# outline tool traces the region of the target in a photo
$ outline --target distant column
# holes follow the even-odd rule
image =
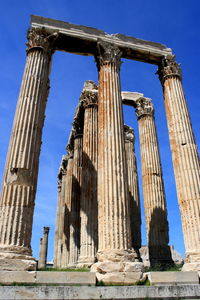
[[[138,180],[137,165],[135,151],[135,145],[134,147],[135,139],[134,130],[130,127],[126,125],[124,126],[125,138],[125,144],[126,156],[128,171],[128,177],[129,195],[129,199],[130,203],[129,203],[131,231],[131,236],[132,246],[136,251],[138,255],[138,259],[139,257],[139,249],[141,246],[141,217],[140,204],[139,189]]]
[[[170,142],[172,154],[176,184],[178,198],[181,215],[183,232],[186,251],[185,270],[195,269],[200,271],[200,165],[199,158],[191,123],[182,85],[181,71],[180,67],[175,61],[174,57],[163,58],[162,64],[159,67],[158,73],[163,87],[164,97]]]
[[[119,49],[115,45],[103,42],[98,42],[98,57],[96,58],[99,71],[98,100],[98,220],[99,248],[97,257],[99,261],[108,260],[114,255],[119,254],[122,260],[126,256],[128,261],[129,258],[127,249],[131,249],[130,218],[129,212],[128,189],[127,170],[125,154],[124,125],[122,110],[122,105],[120,83],[120,76],[119,71],[121,62],[120,61],[121,54]],[[132,254],[130,254],[130,259],[134,259]]]
[[[80,244],[80,252],[79,263],[85,266],[89,266],[95,262],[95,258],[97,250],[98,234],[98,221],[97,190],[97,146],[98,142],[97,135],[97,117],[98,109],[97,104],[98,92],[97,87],[94,82],[86,81],[81,97],[81,101],[84,109],[84,121],[83,144],[83,157],[82,178],[81,201],[81,222],[80,235],[81,239]]]
[[[139,129],[140,147],[142,170],[142,181],[144,202],[146,221],[146,228],[149,251],[149,256],[151,265],[172,263],[171,254],[168,244],[169,240],[166,202],[160,157],[158,142],[154,118],[154,109],[150,98],[141,98],[136,101],[136,113],[138,120]]]
[[[46,104],[49,88],[49,80],[48,78],[50,70],[51,58],[53,51],[53,46],[56,36],[55,34],[51,34],[43,29],[31,29],[28,33],[28,41],[27,58],[17,106],[7,158],[4,175],[0,205],[0,269],[20,270],[29,270],[34,269],[36,264],[32,257],[31,245],[30,244],[32,232],[32,223],[38,172],[39,158],[41,143],[42,131],[44,120]]]
[[[69,235],[70,235],[69,248],[69,259],[68,266],[72,267],[77,265],[76,264],[78,263],[78,259],[80,247],[80,198],[81,194],[82,172],[82,152],[83,136],[82,132],[83,128],[79,129],[81,128],[76,127],[75,129],[74,127],[74,147],[73,166],[72,177],[71,204],[71,208],[69,214],[70,214]]]
[[[63,257],[62,259],[64,246],[63,244],[64,228],[65,212],[65,208],[66,202],[65,204],[66,190],[66,184],[67,164],[68,162],[67,155],[64,155],[62,159],[61,165],[59,170],[58,179],[58,202],[57,206],[56,223],[55,237],[54,256],[54,267],[60,268],[62,267],[62,263]]]
[[[48,248],[48,238],[49,230],[50,228],[48,227],[44,227],[43,230],[43,236],[40,243],[40,257],[38,263],[38,268],[41,269],[46,267],[47,256]]]

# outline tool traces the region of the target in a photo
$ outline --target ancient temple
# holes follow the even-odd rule
[[[67,154],[63,156],[58,176],[58,201],[55,244],[54,266],[62,268],[71,267],[92,267],[93,271],[99,254],[98,250],[101,233],[101,227],[99,215],[98,190],[98,179],[99,173],[98,167],[99,153],[98,148],[99,144],[98,117],[99,102],[98,89],[95,83],[91,81],[86,81],[77,107],[67,148]],[[144,97],[142,93],[121,92],[121,105],[131,105],[134,109],[138,119],[142,168],[142,175],[147,236],[150,264],[173,264],[169,245],[167,212],[159,149],[154,118],[154,108],[151,99]],[[137,165],[134,147],[135,138],[133,129],[124,124],[122,128],[123,142],[123,149],[128,190],[127,201],[127,210],[130,216],[124,219],[130,231],[129,257],[123,253],[123,262],[127,260],[129,267],[132,262],[140,262],[141,232],[141,220]],[[104,222],[110,235],[111,226],[119,226],[117,216],[121,215],[123,207],[120,206],[116,216],[112,216],[112,212]],[[110,256],[111,261],[119,260],[120,250],[112,249]],[[113,203],[106,202],[102,207],[106,209],[105,205],[109,205],[111,212],[117,207],[117,203],[113,196]],[[112,159],[107,159],[107,170]],[[105,181],[105,187],[113,189]],[[109,260],[108,256],[99,261]],[[113,148],[110,155],[115,155]],[[117,231],[113,228],[113,234]],[[79,147],[75,146],[78,142]]]
[[[134,107],[138,120],[142,169],[142,182],[146,220],[146,229],[151,263],[169,263],[171,259],[168,243],[168,228],[166,202],[160,157],[154,117],[154,108],[151,100],[138,93],[121,92],[120,83],[120,72],[121,58],[131,59],[158,65],[158,74],[163,90],[172,156],[186,252],[185,270],[200,270],[200,169],[197,148],[183,90],[181,69],[170,49],[161,44],[120,35],[110,35],[99,30],[32,15],[27,44],[27,58],[12,131],[3,180],[0,204],[0,269],[13,270],[31,270],[36,268],[36,262],[32,256],[31,245],[32,223],[37,182],[40,150],[46,103],[49,91],[49,76],[53,52],[58,50],[79,54],[95,56],[99,78],[98,87],[92,82],[87,82],[81,94],[67,148],[67,152],[62,159],[59,175],[59,189],[55,249],[55,266],[69,266],[86,265],[101,273],[111,268],[125,277],[127,270],[142,273],[142,265],[138,251],[141,242],[139,197],[138,193],[136,161],[134,151],[134,134],[131,128],[124,126],[122,105],[130,105]]]

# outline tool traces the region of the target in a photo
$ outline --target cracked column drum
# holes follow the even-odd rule
[[[141,98],[136,101],[136,113],[138,120],[140,144],[140,149],[142,169],[142,180],[144,203],[146,222],[146,229],[149,252],[150,265],[161,264],[167,264],[172,263],[171,252],[168,244],[169,240],[168,229],[167,212],[165,195],[159,149],[155,124],[153,104],[152,104],[150,99],[146,98]]]
[[[163,86],[166,115],[168,124],[168,128],[174,169],[176,183],[177,193],[181,215],[184,240],[186,251],[186,263],[191,265],[185,266],[185,270],[188,268],[200,270],[200,167],[199,158],[188,110],[184,95],[181,79],[181,73],[180,66],[175,62],[174,57],[163,58],[162,63],[159,68],[158,73]]]
[[[34,262],[24,261],[28,259],[32,260],[32,253],[30,244],[31,240],[34,204],[37,182],[39,158],[41,143],[42,130],[44,122],[45,109],[49,86],[48,78],[49,74],[52,49],[52,38],[54,41],[54,35],[51,35],[42,29],[32,29],[28,34],[28,42],[27,59],[17,106],[10,142],[5,169],[1,196],[0,207],[0,269],[3,269],[7,258],[17,259],[18,257],[25,260],[20,262],[13,261],[9,263],[12,270],[18,264],[18,269],[30,269],[34,267]]]
[[[114,255],[119,256],[118,259],[129,259],[129,254],[133,260],[133,255],[126,250],[131,248],[130,227],[130,218],[129,211],[127,169],[125,157],[124,124],[123,120],[119,70],[120,66],[120,50],[113,45],[101,42],[98,44],[99,54],[97,58],[97,64],[99,69],[98,104],[98,222],[99,246],[97,257],[99,261],[108,260]]]
[[[97,250],[98,234],[98,217],[97,194],[97,145],[98,141],[97,136],[97,117],[98,110],[97,105],[98,91],[96,85],[90,81],[90,82],[87,81],[84,88],[83,92],[81,96],[81,100],[83,104],[84,110],[84,120],[83,143],[83,157],[82,178],[81,201],[81,209],[80,214],[81,218],[80,239],[80,249],[79,264],[83,266],[89,266],[95,262],[95,258]]]

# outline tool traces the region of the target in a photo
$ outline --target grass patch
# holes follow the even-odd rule
[[[156,264],[156,265],[149,267],[145,268],[145,272],[149,272],[164,271],[175,271],[173,272],[181,271],[181,269],[183,265],[181,264],[177,265],[179,264],[175,265],[166,265]]]
[[[112,283],[114,284],[110,283],[106,284],[102,281],[97,281],[96,286],[149,286],[151,285],[149,280],[147,277],[147,279],[143,281],[139,281],[133,284],[119,284],[121,283],[117,284],[116,282],[116,284]]]
[[[138,281],[135,285],[140,286],[150,286],[151,284],[148,278],[146,280],[142,281]]]
[[[90,269],[88,268],[43,268],[37,271],[47,271],[56,272],[54,271],[59,272],[90,272]]]

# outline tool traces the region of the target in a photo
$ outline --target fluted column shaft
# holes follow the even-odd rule
[[[49,227],[44,227],[43,236],[41,240],[40,247],[40,256],[38,264],[38,268],[41,269],[46,267],[47,256],[48,248],[48,241]]]
[[[16,111],[5,169],[2,190],[0,205],[0,252],[10,252],[31,255],[31,248],[30,244],[32,231],[32,223],[34,206],[34,202],[37,182],[39,158],[41,143],[42,130],[44,122],[45,109],[49,86],[48,78],[49,74],[52,49],[50,35],[42,29],[37,30],[32,29],[28,35],[28,43],[27,58],[21,88]]]
[[[122,103],[121,99],[120,80],[119,70],[120,66],[120,53],[118,48],[108,44],[99,43],[99,56],[97,59],[99,69],[98,102],[98,215],[99,253],[107,250],[130,249],[131,245],[130,236],[130,223],[128,202],[127,168],[125,158],[125,146],[123,124]]]
[[[146,229],[150,260],[152,264],[165,262],[167,263],[171,261],[171,256],[168,244],[169,240],[168,231],[167,210],[161,164],[158,142],[154,118],[154,112],[153,105],[149,98],[140,98],[136,103],[136,112],[138,119],[139,131],[142,172],[142,181],[144,202],[146,221]]]
[[[167,121],[174,169],[176,183],[177,193],[181,215],[184,240],[186,251],[186,263],[200,262],[200,182],[200,166],[198,153],[193,132],[190,118],[185,98],[181,80],[181,71],[179,66],[175,61],[173,57],[163,59],[162,64],[158,71],[163,87]]]
[[[133,129],[128,126],[124,125],[125,133],[125,146],[128,176],[129,199],[130,203],[129,205],[130,213],[131,235],[132,247],[135,249],[139,249],[141,246],[141,217],[140,204],[139,189],[138,180],[137,165],[134,145],[135,137]]]
[[[74,155],[73,162],[72,185],[71,203],[70,216],[70,224],[69,231],[70,229],[69,256],[69,266],[72,266],[77,264],[80,247],[80,198],[81,194],[82,172],[82,153],[83,135],[81,134],[75,134],[74,139]]]
[[[68,153],[67,157],[68,161],[66,173],[64,191],[65,189],[65,199],[63,217],[64,219],[62,220],[63,224],[63,231],[61,247],[60,252],[61,250],[60,266],[61,268],[65,268],[67,267],[69,263],[70,243],[70,214],[72,202],[72,192],[73,172],[73,166],[74,162],[73,157],[73,150],[71,146],[68,146],[67,151],[68,149]]]
[[[85,110],[84,115],[84,121],[83,144],[83,157],[82,178],[81,201],[81,210],[80,214],[81,218],[80,239],[80,254],[79,261],[80,263],[91,264],[95,262],[95,256],[97,251],[98,233],[98,221],[97,190],[97,146],[98,142],[97,135],[97,115],[98,111],[97,106],[97,96],[98,98],[97,90],[89,91],[85,90],[82,94],[81,99]]]
[[[54,267],[62,268],[60,267],[62,267],[63,245],[64,227],[65,213],[65,209],[66,185],[66,176],[67,170],[66,172],[67,165],[67,161],[68,161],[66,156],[64,156],[62,160],[62,161],[58,177],[59,182],[58,183],[58,202],[57,206],[56,223],[55,237],[54,256]]]

